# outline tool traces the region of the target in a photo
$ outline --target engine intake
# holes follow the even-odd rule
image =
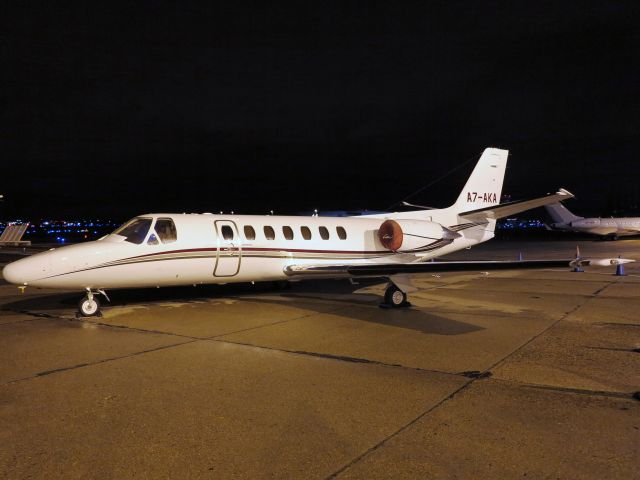
[[[456,238],[460,237],[460,234],[452,231],[435,222],[415,220],[389,220],[383,222],[380,226],[378,232],[378,239],[383,247],[394,252],[405,251],[414,251],[440,242],[444,245],[450,243]]]

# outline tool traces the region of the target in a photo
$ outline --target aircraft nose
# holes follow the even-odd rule
[[[7,282],[18,285],[26,285],[30,279],[34,277],[33,266],[29,259],[20,259],[22,260],[15,261],[5,266],[2,271],[2,275]]]
[[[12,283],[16,285],[22,285],[26,281],[26,277],[24,269],[24,266],[20,264],[20,260],[16,261],[18,262],[13,262],[6,266],[2,271],[2,275],[7,282]]]

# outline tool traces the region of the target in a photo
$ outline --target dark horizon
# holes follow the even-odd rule
[[[123,219],[152,211],[188,212],[289,213],[314,210],[381,210],[493,146],[510,149],[511,154],[503,191],[515,199],[536,196],[565,187],[577,196],[566,205],[581,215],[605,215],[624,210],[640,214],[637,99],[639,45],[638,8],[634,3],[544,2],[514,6],[510,3],[377,5],[358,10],[340,7],[310,9],[258,6],[248,9],[226,6],[180,7],[169,3],[143,2],[117,10],[101,5],[71,6],[12,4],[3,20],[6,107],[1,112],[3,174],[0,183],[0,219],[70,217]],[[410,200],[421,205],[446,206],[455,199],[472,167],[472,162]]]

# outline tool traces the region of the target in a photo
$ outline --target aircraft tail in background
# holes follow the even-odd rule
[[[566,208],[563,204],[558,202],[553,204],[545,205],[545,208],[552,219],[553,219],[554,223],[561,224],[569,224],[573,221],[579,220],[585,217],[579,217],[575,215]]]

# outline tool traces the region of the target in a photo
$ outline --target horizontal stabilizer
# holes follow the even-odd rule
[[[554,194],[550,194],[544,197],[528,200],[516,201],[497,205],[461,213],[459,216],[470,220],[480,222],[489,219],[498,219],[506,217],[535,208],[551,204],[574,197],[574,195],[564,189],[561,189]]]

